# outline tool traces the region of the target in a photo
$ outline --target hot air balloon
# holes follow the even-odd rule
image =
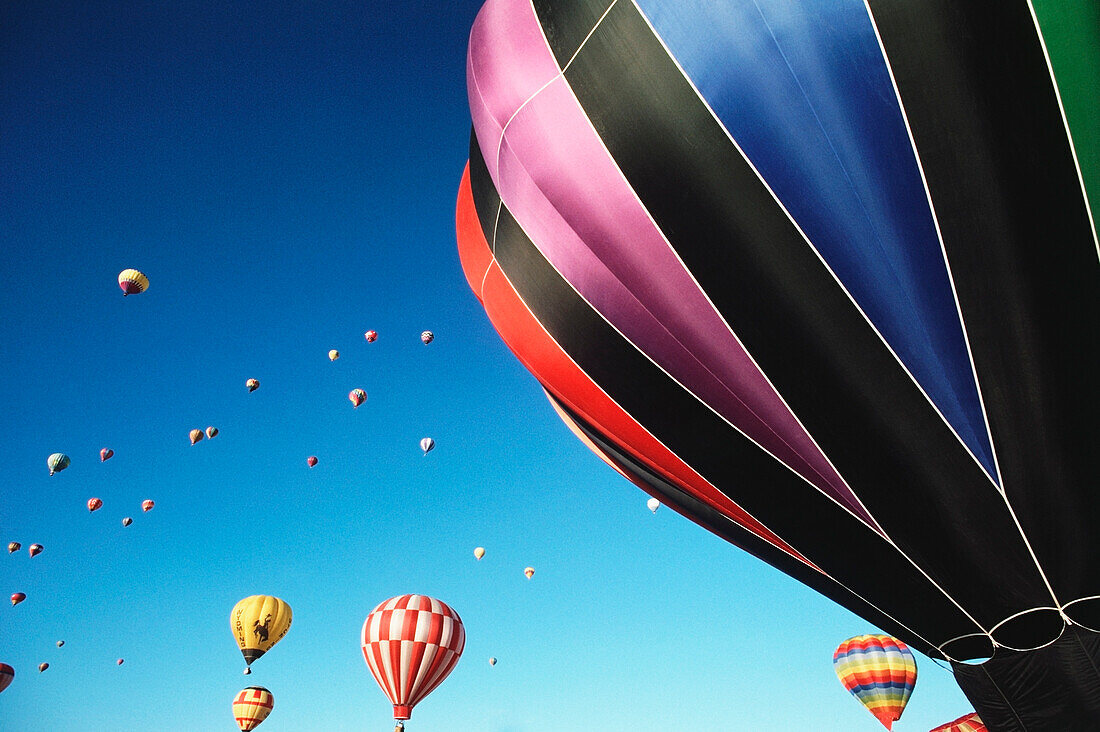
[[[124,659],[122,658],[118,658],[116,661],[116,665],[120,666],[124,663]]]
[[[93,512],[99,509],[103,504],[102,500],[98,498],[93,497],[87,501],[87,507],[89,512]]]
[[[132,518],[130,517],[126,517],[122,519],[122,525],[125,527],[129,526],[132,522]]]
[[[917,678],[917,670],[914,656],[905,644],[889,636],[881,635],[862,635],[847,640],[840,644],[833,656],[834,669],[841,682],[888,730],[892,728],[892,723],[900,718],[912,692]]]
[[[230,617],[230,626],[248,666],[269,650],[286,635],[292,620],[292,611],[288,603],[277,597],[262,595],[254,595],[241,600],[232,609]]]
[[[67,455],[60,453],[55,453],[48,456],[47,463],[49,469],[49,473],[51,476],[58,472],[62,471],[70,465],[70,459]]]
[[[474,549],[473,553],[476,559],[479,561],[484,557],[485,553],[485,549],[479,546]]]
[[[142,508],[143,512],[147,512],[153,509],[155,505],[153,500],[146,499],[142,503]]]
[[[124,296],[141,293],[148,289],[149,285],[149,281],[146,275],[139,271],[134,269],[125,269],[118,275],[118,283],[123,292]]]
[[[330,361],[334,361],[338,359],[340,355],[336,349],[333,349],[328,352],[328,356]]]
[[[307,459],[307,463],[309,467],[313,467],[317,465],[319,459],[315,456],[309,456]]]
[[[491,666],[495,666],[498,660],[494,657],[490,657],[489,659],[489,663]]]
[[[366,401],[367,396],[365,391],[357,388],[350,391],[348,397],[352,403],[354,408],[356,408]]]
[[[533,567],[528,566],[524,569],[524,573],[527,579],[531,579],[534,575],[535,571]]]
[[[29,548],[29,554],[31,558],[37,555],[42,552],[44,547],[40,544],[34,543]]]
[[[114,451],[108,448],[104,448],[100,450],[100,454],[101,462],[104,462],[114,456]]]
[[[428,437],[426,437],[420,440],[420,446],[425,456],[435,447],[435,443],[433,439]]]
[[[274,698],[270,691],[263,687],[253,686],[240,691],[235,698],[232,705],[233,714],[241,731],[246,732],[254,729],[268,717],[274,706]]]
[[[205,431],[206,437],[211,439],[217,436],[219,432],[217,428],[212,426],[208,426]]]
[[[459,660],[465,646],[465,630],[459,615],[443,601],[421,595],[409,594],[391,598],[379,604],[366,618],[361,635],[361,650],[373,676],[393,705],[394,720],[409,720],[414,706],[432,691],[447,677]],[[416,648],[416,652],[404,652],[405,647]]]
[[[11,595],[10,599],[13,607],[24,601],[26,597],[25,593],[20,592],[16,592]]]
[[[40,673],[43,672],[49,668],[49,663],[45,662],[39,664],[38,669]]]
[[[652,513],[656,513],[657,510],[660,506],[660,501],[655,498],[650,498],[647,502],[647,507]]]
[[[625,3],[488,0],[471,30],[466,73],[474,132],[455,211],[459,251],[466,277],[500,336],[597,450],[666,505],[831,598],[917,650],[952,662],[956,678],[988,726],[1012,730],[1017,718],[1043,718],[1056,729],[1071,729],[1076,718],[1100,719],[1100,684],[1076,684],[1100,663],[1100,542],[1100,462],[1093,457],[1100,400],[1100,270],[1095,223],[1100,206],[1100,136],[1097,119],[1100,64],[1080,50],[1100,46],[1096,3],[845,0],[827,3],[639,1]],[[960,662],[993,657],[979,668]]]
[[[246,382],[246,386],[250,393],[254,391],[259,388],[259,381],[254,378],[249,378]]]
[[[21,543],[13,541],[9,543],[8,548],[9,554],[13,553],[17,551],[21,548]]]
[[[5,663],[0,663],[0,692],[6,689],[12,682],[14,678],[15,672],[13,667]]]
[[[420,338],[422,343],[426,345],[430,343],[435,339],[434,334],[430,331],[426,330],[422,332]]]
[[[191,445],[193,445],[200,441],[204,438],[204,432],[200,429],[192,429],[189,433],[189,437]]]
[[[64,640],[58,640],[56,643],[57,647],[60,648],[64,646],[65,642]]]
[[[953,721],[937,727],[929,732],[987,732],[987,728],[983,723],[977,713],[972,712],[961,717]]]
[[[251,672],[251,668],[246,666],[246,668],[242,671],[243,675],[251,675],[252,671]]]
[[[372,330],[369,330],[364,333],[366,341],[372,343],[377,340],[378,335],[376,331]]]

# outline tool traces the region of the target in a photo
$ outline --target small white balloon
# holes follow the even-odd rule
[[[661,504],[659,500],[655,498],[650,498],[647,502],[647,506],[651,512],[655,513]]]

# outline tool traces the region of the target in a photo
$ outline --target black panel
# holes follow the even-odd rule
[[[533,0],[532,4],[551,49],[560,67],[565,66],[614,0],[584,0],[580,2],[568,3],[568,12],[562,12],[554,7],[563,5],[552,0]]]

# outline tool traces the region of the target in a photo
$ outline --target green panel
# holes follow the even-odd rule
[[[1095,229],[1100,215],[1100,0],[1034,0],[1033,5],[1052,65],[1087,192]]]

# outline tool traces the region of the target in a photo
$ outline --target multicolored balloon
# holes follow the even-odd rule
[[[659,500],[651,497],[647,502],[647,507],[652,513],[656,513],[657,510],[661,505]]]
[[[367,398],[366,391],[357,388],[350,391],[348,397],[352,403],[354,408],[356,408],[366,401]]]
[[[393,705],[394,720],[409,720],[414,706],[439,685],[457,664],[465,646],[465,630],[459,615],[446,604],[437,599],[421,595],[409,594],[391,598],[379,604],[366,618],[361,635],[361,647],[364,658],[373,676]]]
[[[309,456],[307,459],[307,463],[310,468],[315,467],[318,463],[318,458],[315,456]]]
[[[366,341],[372,343],[376,341],[378,336],[377,332],[373,330],[369,330],[364,333]]]
[[[328,356],[330,361],[334,361],[338,359],[340,355],[337,349],[333,349],[328,352]]]
[[[30,557],[33,557],[39,554],[43,551],[44,547],[40,544],[35,543],[30,546],[28,550]]]
[[[230,617],[230,627],[248,666],[262,656],[287,634],[292,621],[292,610],[288,603],[274,596],[254,595],[241,600],[232,609]]]
[[[126,527],[132,524],[132,518],[130,517],[126,517],[124,518],[123,518],[121,523],[125,527]]]
[[[118,275],[118,283],[125,297],[131,294],[138,294],[148,289],[149,285],[149,281],[146,275],[135,269],[125,269]]]
[[[917,678],[917,669],[914,655],[903,642],[886,635],[862,635],[845,640],[836,650],[833,658],[834,670],[843,685],[889,730],[901,716],[912,692]]]
[[[211,439],[217,436],[219,432],[217,428],[212,426],[208,426],[205,431],[205,434],[207,438]]]
[[[987,732],[987,728],[976,712],[972,712],[953,721],[937,727],[929,732]]]
[[[11,595],[10,600],[13,607],[24,601],[27,597],[25,593],[20,592],[16,592]]]
[[[146,499],[142,503],[142,511],[147,512],[153,509],[155,505],[153,500]]]
[[[527,579],[531,579],[534,575],[535,571],[533,567],[528,566],[524,569],[524,573]]]
[[[62,453],[54,453],[49,456],[47,460],[47,465],[51,476],[65,469],[70,465],[71,461],[69,457]]]
[[[108,448],[104,448],[100,450],[100,454],[101,462],[104,462],[114,456],[114,451]]]
[[[491,657],[490,656],[489,661],[490,666],[495,666],[497,662],[497,660],[495,657]]]
[[[476,560],[480,561],[484,556],[486,551],[483,547],[477,546],[473,551],[474,557],[475,555]]]
[[[251,686],[239,692],[232,703],[232,710],[237,723],[242,732],[248,732],[254,729],[268,717],[274,706],[274,698],[270,691],[263,687]]]
[[[433,341],[435,337],[432,331],[426,330],[421,333],[420,339],[424,345],[430,344]]]
[[[103,503],[101,499],[94,497],[87,500],[87,507],[89,512],[93,512],[97,510],[102,507]]]
[[[192,429],[189,433],[190,444],[193,445],[200,441],[204,438],[204,432],[200,429]]]
[[[21,543],[12,541],[8,544],[8,548],[9,554],[13,553],[17,551],[21,548]]]
[[[14,678],[15,672],[13,667],[5,663],[0,663],[0,692],[3,692],[12,682]]]
[[[259,381],[254,378],[249,378],[246,382],[246,386],[250,394],[259,388]]]
[[[420,446],[425,456],[435,447],[435,442],[431,437],[426,437],[421,439]]]

